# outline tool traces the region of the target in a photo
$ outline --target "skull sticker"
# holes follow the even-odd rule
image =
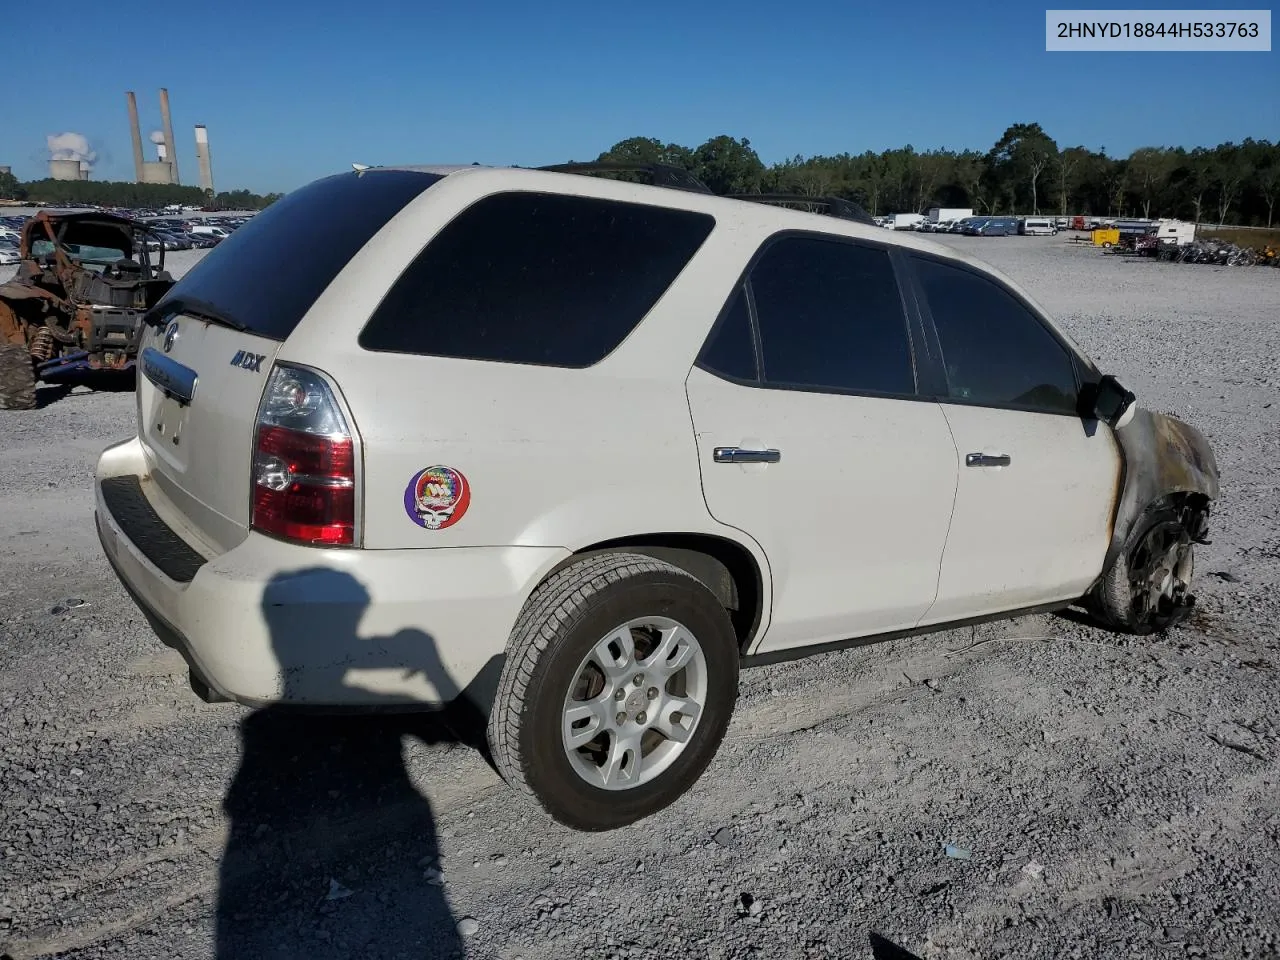
[[[450,467],[437,465],[422,470],[415,475],[407,486],[404,497],[405,510],[411,519],[420,526],[432,530],[444,529],[458,522],[467,510],[470,500],[470,489],[468,481],[460,472]]]

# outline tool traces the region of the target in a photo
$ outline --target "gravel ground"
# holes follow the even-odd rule
[[[1163,639],[1125,640],[1058,617],[1032,617],[749,671],[729,738],[700,784],[664,814],[615,834],[580,835],[556,827],[513,798],[479,756],[429,719],[300,719],[200,703],[188,691],[181,659],[160,645],[101,559],[91,520],[91,469],[101,447],[132,432],[132,394],[61,394],[39,411],[0,416],[0,618],[0,955],[89,958],[372,957],[578,958],[1043,957],[1272,957],[1280,934],[1280,701],[1275,694],[1280,610],[1280,271],[1128,262],[1047,238],[943,238],[975,250],[1030,287],[1105,368],[1120,375],[1147,405],[1187,418],[1211,437],[1224,477],[1211,546],[1198,548],[1198,614]]]

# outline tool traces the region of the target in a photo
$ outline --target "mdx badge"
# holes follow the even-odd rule
[[[266,355],[257,354],[241,350],[235,353],[230,364],[253,372],[260,372],[260,366]]]

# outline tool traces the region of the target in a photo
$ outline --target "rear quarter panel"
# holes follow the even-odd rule
[[[366,548],[534,545],[576,549],[611,538],[675,531],[727,534],[706,510],[684,381],[710,326],[764,232],[720,224],[638,328],[615,351],[593,367],[581,370],[369,352],[358,347],[357,335],[385,291],[436,232],[466,206],[488,193],[511,188],[510,180],[479,172],[446,178],[407,207],[350,262],[283,347],[279,358],[317,366],[336,378],[363,440],[364,534]],[[447,465],[464,476],[470,498],[464,515],[443,529],[424,529],[406,507],[406,491],[421,469]],[[521,187],[560,191],[616,197],[618,184],[597,184],[588,178],[530,174],[521,176]]]

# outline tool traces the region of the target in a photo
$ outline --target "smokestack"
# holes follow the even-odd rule
[[[197,124],[194,128],[201,189],[210,194],[214,192],[211,168],[211,161],[207,130],[204,124]]]
[[[168,92],[166,88],[161,88],[159,92],[163,130],[167,147],[166,153],[172,169],[172,183],[176,184],[180,183],[177,161],[177,156],[170,111]]]
[[[144,157],[135,92],[129,91],[127,96],[136,178],[137,182],[144,182]]]

